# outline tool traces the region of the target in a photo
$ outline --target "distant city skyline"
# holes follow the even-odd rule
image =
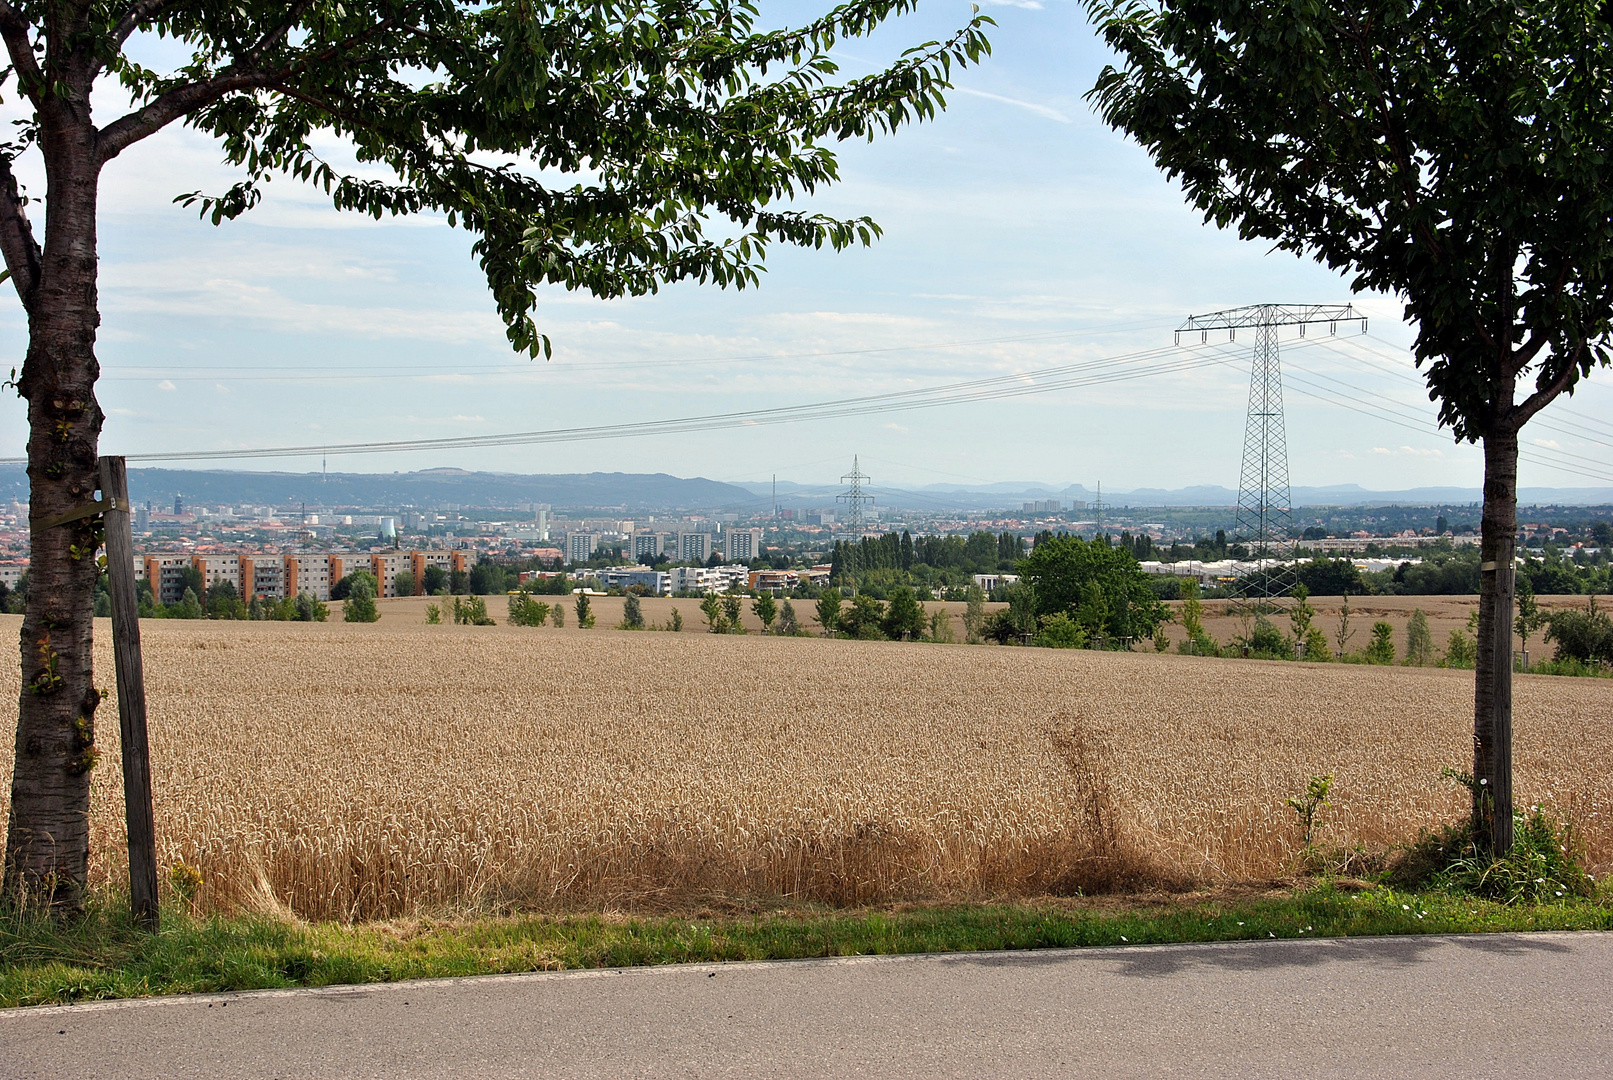
[[[1175,351],[1171,333],[1189,314],[1264,302],[1353,302],[1372,319],[1371,335],[1285,341],[1289,449],[1295,486],[1359,485],[1375,490],[1479,486],[1480,452],[1432,430],[1434,412],[1404,349],[1412,337],[1392,297],[1352,295],[1345,280],[1317,265],[1205,226],[1139,149],[1106,130],[1083,100],[1106,57],[1076,3],[1021,0],[984,6],[999,20],[993,58],[961,74],[945,115],[890,139],[839,148],[844,182],[809,202],[815,211],[875,217],[886,231],[874,248],[838,254],[774,249],[761,288],[738,293],[678,285],[652,297],[606,303],[544,287],[536,315],[557,346],[551,363],[512,355],[464,235],[431,218],[381,222],[333,212],[316,191],[282,179],[244,219],[215,229],[170,202],[177,193],[228,186],[217,148],[190,130],[172,128],[109,164],[104,179],[99,397],[108,414],[102,452],[124,454],[463,436],[626,423],[785,407],[1008,375],[1126,355],[1111,371],[1151,376],[911,411],[630,439],[330,459],[344,471],[386,472],[445,466],[527,473],[658,472],[736,482],[782,475],[835,477],[855,452],[878,483],[905,488],[1018,480],[1123,489],[1237,485],[1248,374],[1247,342]],[[1613,375],[1599,370],[1574,399],[1553,405],[1525,432],[1524,487],[1613,487]],[[839,58],[851,78],[968,19],[968,3],[943,3],[897,21]],[[22,402],[0,395],[0,457],[21,455],[27,426]],[[26,330],[18,304],[0,302],[0,334],[19,364]],[[230,468],[320,470],[318,455],[298,459],[230,462]],[[795,22],[825,5],[768,5],[764,19]],[[171,45],[146,42],[152,64],[172,60]],[[36,197],[43,187],[27,159],[20,168]]]

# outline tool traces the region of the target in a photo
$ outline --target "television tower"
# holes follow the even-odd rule
[[[1340,321],[1359,321],[1364,334],[1368,321],[1349,305],[1285,305],[1263,304],[1189,317],[1176,333],[1177,345],[1183,333],[1198,331],[1205,343],[1211,330],[1226,330],[1234,342],[1238,328],[1253,328],[1255,337],[1238,500],[1233,537],[1247,545],[1258,570],[1237,579],[1232,588],[1235,610],[1261,612],[1274,608],[1273,600],[1289,595],[1298,578],[1291,558],[1295,549],[1279,349],[1279,327],[1296,326],[1302,339],[1307,326],[1325,322],[1333,336]]]

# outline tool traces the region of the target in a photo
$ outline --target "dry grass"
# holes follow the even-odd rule
[[[306,917],[373,918],[504,907],[650,909],[720,896],[834,902],[1022,895],[1257,878],[1281,873],[1301,839],[1284,800],[1316,772],[1336,774],[1334,807],[1323,816],[1325,842],[1385,845],[1459,813],[1462,803],[1438,770],[1469,758],[1470,673],[984,647],[492,627],[147,622],[145,632],[161,863],[199,866],[205,907],[286,907]],[[1605,680],[1519,677],[1515,696],[1519,795],[1573,812],[1601,869],[1613,862],[1613,685]],[[104,711],[93,810],[98,876],[113,875],[122,838],[115,713]],[[0,668],[0,696],[16,696],[16,662]],[[111,682],[106,623],[98,623],[99,666]]]

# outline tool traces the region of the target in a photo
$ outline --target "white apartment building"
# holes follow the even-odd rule
[[[305,593],[319,601],[329,601],[333,580],[331,573],[331,557],[325,553],[292,553],[284,556],[286,595],[294,596]]]
[[[679,532],[678,539],[677,560],[687,562],[703,562],[709,559],[712,552],[712,534],[704,532]]]
[[[740,529],[730,529],[726,531],[725,550],[728,559],[735,562],[753,559],[762,553],[763,529],[753,527]]]
[[[726,588],[724,576],[715,568],[695,567],[676,567],[668,571],[671,592],[721,592]]]
[[[637,586],[641,586],[649,590],[652,595],[669,595],[672,591],[672,576],[670,572],[657,571],[645,566],[603,568],[594,575],[604,589],[616,588],[627,589]]]
[[[592,557],[600,542],[600,533],[569,533],[567,537],[566,547],[567,561],[574,563],[584,562]]]
[[[662,554],[662,535],[652,532],[642,532],[632,535],[632,554],[635,559],[651,558]]]

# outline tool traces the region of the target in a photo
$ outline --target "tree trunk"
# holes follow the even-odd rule
[[[93,595],[99,571],[96,554],[102,535],[99,515],[50,528],[45,522],[93,502],[98,484],[98,438],[103,418],[93,393],[98,371],[94,348],[97,326],[96,188],[99,170],[94,131],[85,115],[83,122],[48,125],[42,131],[47,173],[47,223],[37,288],[29,312],[29,346],[18,389],[28,403],[31,555],[26,612],[20,636],[22,681],[4,869],[5,895],[67,915],[81,910],[87,873],[90,769],[95,765],[95,713],[101,699],[92,672]]]
[[[1481,573],[1475,687],[1473,824],[1479,847],[1497,857],[1509,851],[1513,838],[1511,682],[1513,643],[1518,436],[1514,429],[1492,429],[1484,438],[1485,468],[1481,538]]]

